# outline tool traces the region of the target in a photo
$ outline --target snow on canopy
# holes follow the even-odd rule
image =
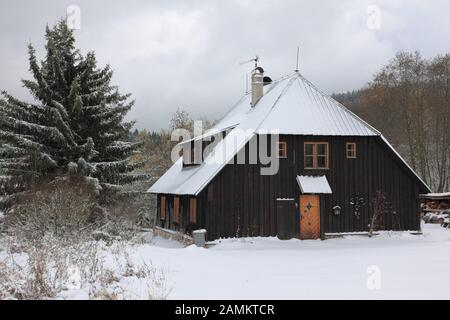
[[[331,188],[328,183],[326,176],[297,176],[297,181],[299,185],[300,189],[303,194],[331,194],[332,192]]]
[[[199,165],[183,167],[182,159],[177,160],[170,169],[155,183],[151,186],[148,192],[184,195],[198,195],[216,175],[245,145],[252,137],[258,134],[266,134],[275,131],[280,134],[333,136],[381,136],[386,143],[422,183],[428,188],[425,184],[382,136],[380,132],[375,129],[335,100],[318,89],[299,73],[295,72],[263,87],[265,91],[263,96],[253,108],[251,104],[251,93],[245,94],[223,118],[213,127],[195,139],[207,137],[226,130],[230,130],[223,140],[216,145],[213,152],[207,155],[203,163]]]
[[[445,199],[450,199],[450,192],[446,192],[442,193],[433,193],[421,194],[420,197],[426,199],[434,199],[438,200]]]

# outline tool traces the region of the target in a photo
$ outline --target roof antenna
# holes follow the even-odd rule
[[[255,55],[255,58],[239,63],[239,65],[243,65],[249,63],[253,61],[255,62],[255,69],[258,65],[259,57],[258,55]]]
[[[297,46],[297,52],[296,67],[295,72],[299,72],[299,46]]]
[[[258,66],[259,57],[256,53],[255,56],[255,58],[245,61],[239,63],[239,65],[243,65],[248,63],[253,62],[255,63],[255,70]],[[249,86],[248,75],[247,72],[245,76],[246,78],[246,94],[249,93]]]

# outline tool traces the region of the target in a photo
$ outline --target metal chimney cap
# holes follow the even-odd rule
[[[261,75],[262,74],[264,73],[264,69],[261,67],[259,66],[255,68],[254,71],[254,72],[258,71]]]

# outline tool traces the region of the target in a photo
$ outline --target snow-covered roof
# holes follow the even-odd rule
[[[450,192],[446,192],[444,193],[433,193],[421,194],[420,197],[426,199],[435,199],[437,200],[450,199]]]
[[[165,193],[183,195],[198,195],[203,189],[215,176],[239,151],[255,134],[269,133],[275,130],[280,134],[342,136],[382,136],[379,132],[339,103],[318,89],[299,73],[295,72],[269,84],[264,87],[264,94],[255,107],[251,107],[251,94],[244,95],[226,115],[212,128],[204,133],[203,137],[219,132],[230,130],[228,134],[214,149],[200,165],[183,167],[181,158],[155,183],[151,186],[148,192],[153,193]]]
[[[322,175],[324,176],[297,176],[297,181],[299,185],[300,189],[303,194],[331,194],[332,192],[331,188],[328,183],[326,176]]]
[[[296,73],[290,78],[282,95],[279,100],[268,113],[264,120],[259,126],[259,130],[269,130],[275,128],[279,129],[280,134],[313,135],[350,136],[368,136],[379,135],[380,133],[347,109],[335,100],[318,89],[300,74]]]
[[[166,173],[156,182],[151,186],[148,192],[153,193],[166,193],[182,195],[197,195],[211,180],[236,154],[256,133],[259,124],[263,120],[267,113],[276,103],[282,95],[287,83],[290,78],[284,78],[265,87],[265,94],[253,109],[250,104],[251,96],[247,93],[216,125],[204,134],[205,136],[213,132],[222,131],[229,128],[233,128],[205,159],[201,165],[183,167],[182,159],[178,159]],[[246,134],[242,134],[244,130]]]

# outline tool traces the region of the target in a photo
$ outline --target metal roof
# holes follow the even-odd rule
[[[325,175],[319,176],[307,176],[299,175],[296,179],[302,193],[305,194],[332,194],[332,190],[329,184]]]
[[[232,128],[229,134],[215,146],[214,151],[208,155],[202,164],[195,166],[183,167],[181,158],[147,191],[153,193],[163,193],[184,195],[197,195],[255,134],[270,133],[274,130],[281,134],[334,136],[380,136],[385,143],[395,152],[393,148],[379,132],[335,100],[318,89],[298,72],[294,72],[264,87],[264,94],[255,107],[251,107],[251,94],[246,94],[238,102],[213,128],[206,132],[203,136],[207,136],[217,132]],[[427,186],[397,153],[396,154],[422,183]]]

